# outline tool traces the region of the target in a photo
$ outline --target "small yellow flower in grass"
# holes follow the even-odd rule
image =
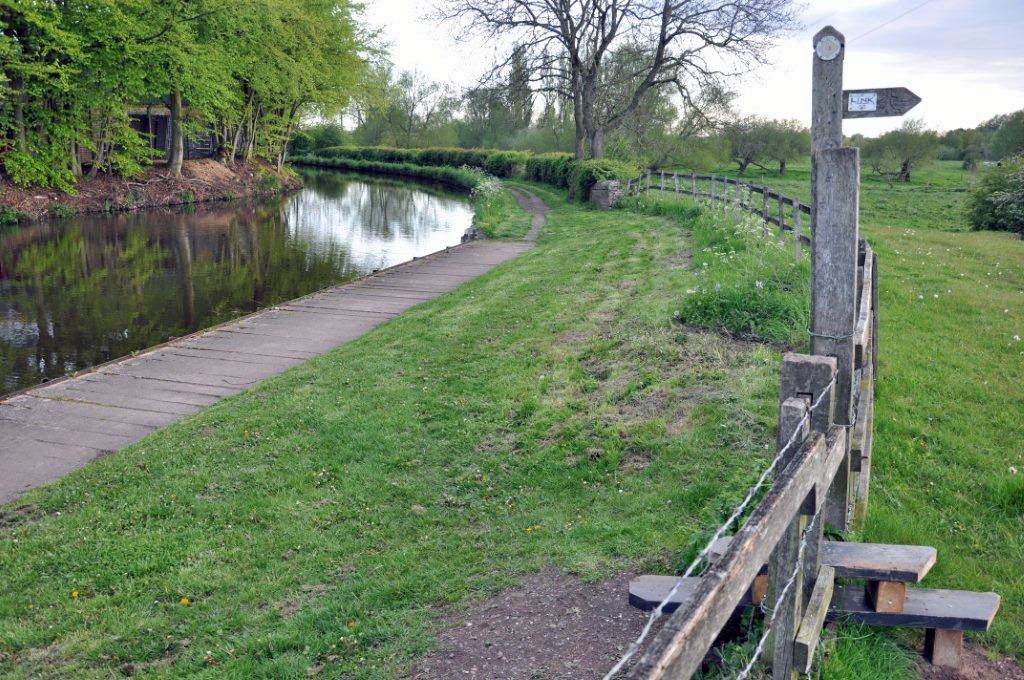
[[[78,599],[80,594],[79,591],[75,590],[70,593],[72,599]]]
[[[184,606],[189,606],[190,602],[189,598],[182,596],[180,600],[180,604]]]

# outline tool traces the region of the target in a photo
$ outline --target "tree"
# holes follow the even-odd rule
[[[761,165],[768,156],[770,139],[770,122],[757,116],[749,116],[744,118],[731,121],[724,125],[722,134],[728,145],[730,159],[737,164],[740,174],[745,173],[750,164]]]
[[[867,140],[862,150],[863,155],[875,173],[903,182],[910,182],[912,170],[934,159],[938,153],[939,143],[938,135],[933,131],[926,130],[922,120],[908,120],[899,128],[886,133],[877,138]]]
[[[1024,109],[1007,117],[995,132],[991,141],[992,157],[996,159],[1006,158],[1024,153]]]
[[[783,120],[781,121],[770,121],[764,129],[767,139],[765,154],[766,158],[778,163],[778,174],[783,177],[786,172],[786,165],[789,160],[809,155],[811,148],[810,132],[797,121],[793,120]]]
[[[794,19],[790,0],[513,0],[440,0],[438,19],[455,24],[458,32],[485,36],[496,43],[513,45],[508,56],[494,67],[498,71],[508,68],[513,55],[521,55],[527,62],[534,83],[548,83],[573,102],[577,158],[602,158],[608,135],[621,127],[629,115],[637,110],[651,90],[671,85],[684,102],[693,103],[706,88],[724,89],[721,82],[731,67],[763,62],[768,44]],[[610,56],[627,47],[638,57],[634,68],[614,73],[608,68]]]
[[[171,175],[181,173],[185,138],[192,133],[214,134],[224,160],[260,156],[283,165],[289,138],[303,115],[330,116],[340,112],[363,85],[372,37],[359,28],[358,5],[349,0],[247,0],[241,3],[212,0],[0,0],[0,163],[6,175],[17,184],[51,186],[71,191],[84,163],[92,174],[111,171],[129,177],[153,156],[147,140],[131,128],[129,106],[166,104],[172,116],[172,142],[167,161]]]

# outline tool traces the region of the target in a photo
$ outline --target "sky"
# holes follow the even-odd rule
[[[923,119],[928,127],[939,130],[973,126],[995,115],[1024,109],[1024,0],[804,0],[798,26],[769,52],[770,64],[754,70],[733,85],[739,95],[736,105],[740,113],[810,122],[811,37],[824,25],[831,24],[847,36],[843,85],[848,89],[905,86],[924,100],[907,117]],[[495,55],[486,44],[462,43],[454,39],[447,28],[425,18],[432,7],[430,0],[366,0],[368,23],[382,31],[382,39],[389,44],[392,62],[401,70],[417,70],[435,80],[462,87],[475,83]],[[844,133],[874,135],[899,126],[902,118],[845,120]]]

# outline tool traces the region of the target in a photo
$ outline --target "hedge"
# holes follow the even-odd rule
[[[406,162],[387,162],[344,157],[326,158],[317,154],[295,156],[290,160],[294,163],[357,172],[373,172],[434,181],[456,188],[468,191],[474,190],[480,183],[483,177],[480,173],[459,167],[439,166],[427,166]]]
[[[591,189],[596,182],[607,179],[628,179],[638,176],[638,168],[629,164],[607,159],[577,161],[572,154],[556,152],[539,154],[520,151],[448,148],[403,149],[387,147],[338,146],[319,150],[315,157],[325,162],[315,163],[313,157],[297,157],[294,161],[331,166],[325,161],[343,159],[351,161],[452,168],[473,167],[500,178],[522,178],[567,189],[571,198],[582,201],[588,200]],[[388,168],[380,168],[381,172],[390,172]]]

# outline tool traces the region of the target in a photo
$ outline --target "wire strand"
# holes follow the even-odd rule
[[[602,680],[611,680],[638,651],[655,623],[664,614],[664,608],[679,590],[686,578],[690,577],[695,569],[704,559],[724,533],[749,505],[795,441],[805,425],[836,383],[839,374],[835,374],[795,427],[793,433],[755,483],[750,488],[746,496],[734,509],[728,518],[715,532],[711,538],[655,609],[651,612],[645,625],[637,639],[632,643],[626,652],[605,676]]]

